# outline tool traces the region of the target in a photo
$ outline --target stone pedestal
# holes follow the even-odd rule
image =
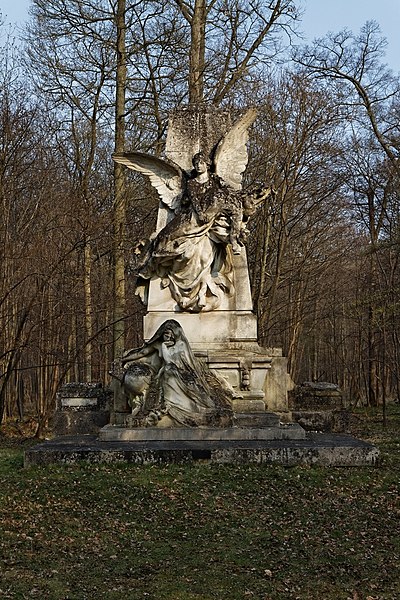
[[[208,312],[184,312],[172,297],[168,286],[157,277],[150,280],[146,296],[147,313],[144,319],[144,338],[147,342],[165,321],[172,319],[179,322],[194,353],[221,377],[225,379],[234,392],[233,410],[242,413],[253,413],[268,410],[288,415],[287,386],[287,362],[280,349],[262,349],[257,342],[257,321],[253,308],[246,251],[243,247],[241,253],[233,255],[230,244],[226,249],[233,262],[233,293],[224,295],[218,308]],[[166,145],[166,156],[188,174],[193,170],[192,158],[201,150],[211,163],[218,143],[231,129],[232,125],[229,112],[206,106],[196,106],[174,112],[170,117]],[[174,212],[160,202],[157,225],[157,234],[174,216]]]
[[[56,410],[52,420],[52,430],[55,435],[64,435],[91,434],[98,433],[101,428],[110,422],[110,406],[112,398],[112,393],[104,389],[101,383],[68,383],[60,387],[56,397]]]
[[[213,311],[194,314],[181,312],[171,298],[168,288],[162,290],[159,280],[151,281],[148,302],[148,312],[144,321],[144,337],[148,340],[160,324],[167,319],[173,318],[181,324],[192,348],[206,363],[210,368],[226,379],[235,392],[234,410],[241,412],[259,412],[267,409],[284,413],[288,412],[287,389],[287,362],[280,349],[264,349],[257,345],[257,319],[253,312],[253,308],[246,252],[244,247],[240,255],[233,255],[234,283],[234,294],[230,297],[226,297],[220,307]],[[201,149],[210,157],[214,147],[231,126],[229,113],[208,107],[202,107],[195,110],[178,111],[172,115],[169,124],[166,148],[166,155],[185,170],[190,170],[193,155]]]

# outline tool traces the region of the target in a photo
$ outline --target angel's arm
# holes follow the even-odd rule
[[[157,350],[154,346],[150,345],[148,346],[146,345],[141,348],[137,348],[131,349],[125,352],[121,360],[122,364],[133,361],[150,355]]]

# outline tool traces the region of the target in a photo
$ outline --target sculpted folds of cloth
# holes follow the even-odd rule
[[[234,291],[233,268],[233,254],[239,254],[245,241],[247,220],[254,211],[257,203],[264,199],[267,195],[247,194],[241,191],[242,176],[248,161],[246,144],[248,140],[248,129],[256,117],[256,111],[250,108],[220,141],[214,151],[211,162],[200,150],[193,158],[193,170],[188,174],[173,162],[137,152],[113,154],[114,160],[149,177],[151,183],[157,190],[162,202],[168,208],[169,218],[167,223],[141,251],[137,268],[137,293],[143,296],[145,287],[149,280],[158,277],[162,288],[168,287],[180,310],[193,312],[210,311],[218,308],[224,295],[231,296]]]
[[[205,366],[196,359],[181,326],[177,321],[171,319],[164,322],[150,339],[140,348],[128,350],[123,356],[122,363],[127,372],[135,365],[148,365],[153,372],[159,388],[159,395],[157,403],[152,409],[150,417],[157,415],[156,424],[161,427],[178,426],[195,426],[208,425],[222,419],[225,425],[230,424],[231,414],[230,394],[226,387],[221,387],[221,382],[206,370]],[[141,382],[139,371],[127,383],[123,377],[122,383],[129,396],[135,386],[139,389]],[[132,414],[135,416],[145,409],[143,404],[132,406]]]

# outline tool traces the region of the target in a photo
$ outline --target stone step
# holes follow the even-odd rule
[[[107,425],[100,430],[99,435],[99,440],[111,442],[116,441],[133,441],[142,442],[165,441],[236,441],[259,440],[282,440],[295,439],[297,440],[305,438],[305,431],[299,424],[291,423],[291,424],[278,426],[216,428],[200,427],[196,427],[188,428],[184,427],[164,428],[158,427],[136,428],[119,427],[114,425]]]
[[[299,465],[317,465],[333,467],[368,466],[377,464],[379,459],[379,449],[368,443],[345,435],[307,434],[306,439],[302,440],[195,441],[133,442],[100,442],[96,436],[65,436],[33,446],[25,451],[24,466],[53,464],[73,464],[83,460],[92,464],[104,463],[108,464],[126,462],[138,465],[153,464],[202,462],[244,464],[252,463],[261,464],[275,463],[286,466]]]
[[[258,428],[275,426],[278,427],[280,423],[279,417],[276,413],[270,412],[248,412],[244,413],[234,413],[234,425],[240,427],[256,427]]]

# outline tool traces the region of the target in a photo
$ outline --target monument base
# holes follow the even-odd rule
[[[137,428],[118,427],[113,425],[107,425],[100,430],[99,435],[99,441],[105,441],[109,442],[120,441],[136,441],[140,442],[167,441],[224,441],[273,440],[305,439],[305,430],[299,425],[294,423],[290,424],[261,427],[243,427],[221,428],[195,427],[190,428],[182,427],[175,427],[165,428],[159,427]]]
[[[240,392],[240,397],[234,398],[232,402],[232,408],[235,413],[247,413],[253,415],[256,413],[264,413],[265,409],[265,392],[261,391],[244,391]]]
[[[350,436],[314,434],[308,433],[304,439],[252,440],[150,441],[145,442],[129,441],[119,441],[109,442],[101,441],[95,436],[66,436],[31,447],[25,451],[24,466],[56,464],[75,464],[81,461],[92,464],[104,463],[108,465],[124,462],[139,466],[146,465],[158,465],[171,463],[188,464],[198,461],[213,464],[279,464],[284,466],[307,465],[311,466],[346,467],[372,466],[377,464],[379,459],[379,450],[371,444],[356,439]]]

